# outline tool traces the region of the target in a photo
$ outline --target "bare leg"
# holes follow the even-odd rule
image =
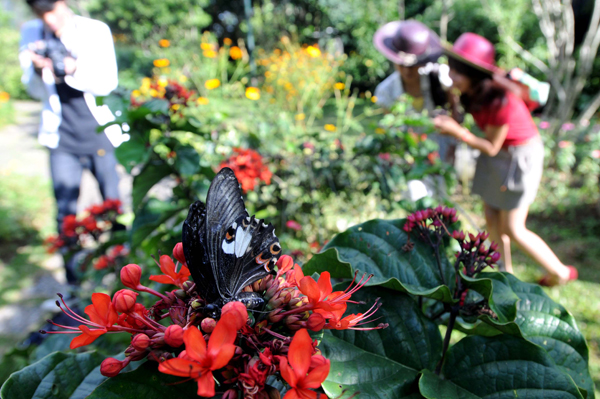
[[[494,242],[498,244],[498,252],[500,253],[502,261],[504,262],[505,270],[510,273],[513,273],[510,245],[510,239],[508,235],[504,234],[505,229],[503,228],[503,224],[500,218],[500,210],[485,203],[484,202],[486,223],[490,241]]]
[[[508,236],[535,261],[547,270],[552,277],[558,282],[564,283],[569,280],[570,271],[558,258],[546,243],[536,234],[527,229],[525,225],[528,212],[528,207],[524,207],[516,209],[500,211],[500,219],[504,224]]]

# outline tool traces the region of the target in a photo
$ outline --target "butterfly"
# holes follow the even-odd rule
[[[243,288],[262,278],[274,273],[273,269],[277,262],[277,257],[282,251],[273,226],[248,215],[242,196],[240,185],[232,169],[222,168],[211,183],[205,204],[198,200],[190,206],[188,215],[183,224],[182,240],[184,255],[198,293],[206,302],[204,313],[212,317],[218,317],[221,306],[232,301],[241,301],[250,309],[258,308],[265,302],[257,293],[240,292]]]

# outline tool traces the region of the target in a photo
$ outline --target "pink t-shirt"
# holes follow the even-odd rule
[[[536,126],[526,105],[523,100],[511,92],[507,92],[505,104],[498,109],[492,105],[484,108],[477,112],[472,113],[474,119],[480,129],[485,130],[488,125],[495,126],[499,126],[508,125],[508,132],[502,147],[518,145],[526,142],[539,134]]]

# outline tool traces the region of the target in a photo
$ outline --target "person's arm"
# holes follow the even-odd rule
[[[70,86],[80,91],[90,93],[96,96],[106,96],[118,86],[118,75],[116,59],[114,48],[113,39],[109,27],[105,24],[98,21],[92,21],[92,25],[83,30],[87,35],[85,39],[86,46],[78,55],[76,62],[76,68],[73,74],[65,76],[65,82]]]
[[[28,92],[33,98],[41,100],[46,95],[46,91],[42,77],[42,69],[49,66],[50,60],[36,54],[33,51],[29,50],[29,46],[41,39],[42,25],[41,20],[32,20],[24,24],[21,31],[21,36],[19,56],[20,63],[23,73],[21,81],[26,87]]]
[[[489,156],[494,156],[498,154],[506,138],[508,131],[508,125],[497,126],[487,125],[485,131],[485,138],[478,137],[462,126],[449,116],[442,115],[434,118],[434,126],[443,134],[450,135],[458,139],[463,141],[468,145],[476,149]]]

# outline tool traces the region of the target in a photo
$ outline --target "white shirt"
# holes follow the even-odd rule
[[[80,16],[74,15],[61,36],[60,40],[76,59],[76,70],[74,74],[65,76],[65,83],[71,87],[83,92],[86,103],[97,122],[101,125],[107,124],[115,119],[107,105],[96,106],[96,96],[106,96],[118,86],[118,73],[113,41],[111,32],[108,26],[102,22]],[[23,72],[22,81],[31,96],[43,102],[43,107],[38,139],[41,144],[49,148],[57,148],[60,138],[58,130],[62,120],[60,101],[56,91],[55,81],[52,71],[47,68],[43,68],[41,76],[35,72],[32,61],[26,52],[29,44],[43,39],[45,27],[40,19],[25,22],[21,30],[20,61]],[[110,141],[116,148],[125,139],[118,125],[113,125],[105,129],[105,133]],[[52,34],[47,31],[44,36],[48,37]]]

